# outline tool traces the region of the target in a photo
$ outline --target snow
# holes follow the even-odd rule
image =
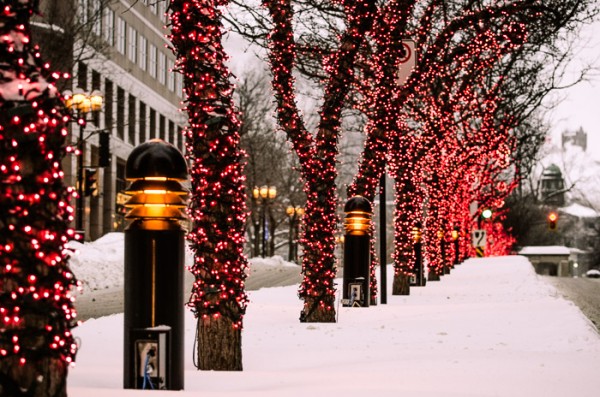
[[[572,249],[564,246],[528,246],[522,248],[519,252],[520,255],[569,255]]]
[[[582,218],[598,218],[599,216],[598,212],[591,208],[581,205],[577,203],[574,203],[566,207],[561,208],[560,211],[567,214],[577,217]]]
[[[339,396],[362,396],[368,392],[383,396],[573,396],[599,396],[600,338],[594,327],[574,305],[560,296],[555,289],[534,273],[532,266],[522,255],[469,260],[454,269],[439,282],[429,282],[425,288],[411,288],[411,296],[391,296],[391,285],[388,281],[388,304],[362,308],[338,307],[338,323],[299,323],[301,304],[297,297],[297,286],[266,288],[249,292],[251,301],[245,318],[243,336],[243,372],[196,371],[192,358],[195,321],[191,313],[186,310],[185,351],[185,389],[181,391],[153,391],[152,396]],[[73,331],[81,344],[76,366],[69,372],[68,391],[70,397],[139,396],[142,391],[122,390],[123,368],[123,313],[87,320]],[[111,282],[123,284],[107,270],[99,269],[100,258],[105,262],[105,269],[123,268],[116,259],[123,250],[117,234],[107,236],[96,243],[79,246],[79,264],[74,270],[80,279],[97,278],[100,272]],[[392,278],[392,268],[388,265],[388,280]]]

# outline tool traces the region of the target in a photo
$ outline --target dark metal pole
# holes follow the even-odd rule
[[[294,260],[298,265],[298,247],[299,231],[300,219],[296,219],[294,227],[294,240],[293,244],[294,250]]]
[[[266,257],[266,199],[263,199],[262,206],[262,258]]]
[[[380,180],[380,253],[380,273],[381,289],[380,293],[381,299],[380,298],[381,304],[387,304],[387,276],[386,272],[387,262],[387,256],[386,213],[386,176],[384,171]]]
[[[294,260],[293,243],[294,239],[294,229],[295,229],[294,225],[295,211],[289,218],[289,223],[290,221],[289,227],[288,248],[288,261],[291,261],[290,262]]]
[[[454,248],[455,252],[454,259],[454,264],[457,265],[459,264],[459,242],[457,238],[454,242]]]
[[[423,268],[422,257],[422,244],[419,240],[413,244],[415,259],[415,270],[416,282],[416,286],[424,286]]]
[[[84,214],[83,204],[84,206],[83,191],[83,148],[84,142],[83,138],[84,132],[84,124],[80,124],[79,136],[78,145],[79,154],[77,160],[77,188],[76,211],[76,230],[78,233],[82,233],[82,241],[84,234],[83,218]]]
[[[453,236],[454,240],[454,266],[458,265],[460,261],[459,248],[460,250],[459,243],[460,231],[460,227],[456,226],[455,226],[453,230],[454,230]]]

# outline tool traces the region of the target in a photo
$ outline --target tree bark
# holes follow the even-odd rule
[[[410,276],[404,273],[399,273],[394,275],[393,286],[393,290],[392,295],[410,295]]]
[[[241,338],[241,330],[233,325],[229,319],[223,316],[198,319],[198,370],[205,370],[228,371],[243,371],[242,359]]]
[[[21,396],[42,397],[67,397],[66,383],[68,368],[68,364],[59,359],[49,358],[43,358],[36,362],[27,361],[23,366],[19,362],[19,357],[4,357],[0,362],[0,396],[13,397]]]
[[[326,308],[325,306],[329,305],[333,308],[334,302],[334,298],[327,299],[325,305],[320,304],[321,299],[317,298],[309,297],[304,298],[305,305],[300,318],[301,322],[336,322],[336,314],[335,310],[331,310]]]

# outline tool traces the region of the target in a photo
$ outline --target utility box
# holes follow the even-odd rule
[[[155,328],[137,329],[131,330],[131,341],[129,355],[134,358],[134,388],[148,390],[168,390],[170,386],[170,378],[167,373],[168,363],[172,360],[170,347],[171,340],[170,335],[171,331],[171,327],[165,326],[153,327]]]

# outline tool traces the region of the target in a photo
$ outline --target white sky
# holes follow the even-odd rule
[[[596,157],[600,155],[600,30],[600,20],[593,24],[585,27],[581,33],[577,45],[580,49],[576,54],[576,58],[572,65],[572,69],[575,73],[581,69],[582,65],[589,64],[593,65],[597,70],[591,73],[588,80],[568,89],[561,91],[559,95],[564,99],[551,114],[553,139],[560,139],[560,134],[564,129],[575,130],[581,127],[588,133],[588,151],[595,151]]]

